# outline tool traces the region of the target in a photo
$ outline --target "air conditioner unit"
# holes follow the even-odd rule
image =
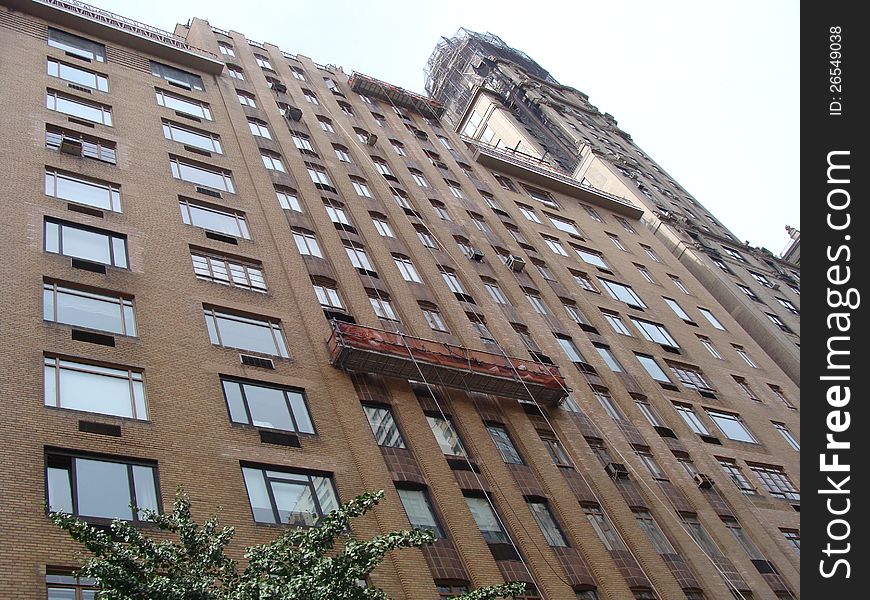
[[[375,134],[369,132],[366,143],[370,146],[374,146],[377,142],[379,137]]]
[[[608,463],[606,470],[609,475],[612,479],[629,479],[629,472],[625,465],[621,463]]]
[[[278,92],[285,93],[287,92],[287,86],[282,83],[274,82],[270,84],[271,89]]]
[[[509,255],[505,263],[512,271],[517,272],[522,272],[524,269],[526,264],[523,258],[515,255]]]
[[[303,113],[302,110],[297,107],[288,105],[286,109],[286,118],[289,120],[296,121],[296,122],[300,121]]]
[[[712,488],[715,484],[713,480],[707,475],[702,473],[694,474],[694,479],[697,485],[701,489],[707,489]]]
[[[483,252],[481,250],[474,248],[469,258],[473,261],[477,262],[481,262],[483,260],[484,256]]]
[[[69,137],[63,137],[60,146],[60,151],[64,153],[76,156],[82,156],[83,145],[81,140]]]

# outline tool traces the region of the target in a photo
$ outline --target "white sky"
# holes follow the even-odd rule
[[[219,28],[236,30],[257,41],[274,43],[287,52],[307,55],[320,64],[337,64],[422,93],[424,65],[440,36],[452,36],[459,27],[495,33],[509,44],[529,55],[563,84],[585,91],[600,110],[611,113],[633,140],[740,238],[780,254],[788,242],[784,225],[800,226],[798,173],[799,165],[799,0],[735,0],[719,3],[678,0],[594,0],[552,1],[439,0],[435,2],[340,0],[301,1],[297,0],[148,0],[140,2],[117,0],[88,0],[91,4],[172,32],[175,24],[199,16]]]

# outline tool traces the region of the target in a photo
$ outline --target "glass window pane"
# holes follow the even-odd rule
[[[314,526],[319,518],[310,485],[293,482],[270,480],[272,490],[278,510],[279,518],[281,523],[288,523],[295,526]]]
[[[277,389],[251,385],[245,385],[244,389],[254,426],[293,431],[294,427],[285,396],[284,392]]]
[[[467,456],[457,432],[450,421],[438,416],[427,415],[427,419],[431,429],[442,451],[445,455],[463,457]]]
[[[488,501],[484,498],[466,496],[465,500],[472,515],[484,539],[488,543],[509,543],[510,541],[507,535],[503,529],[496,515]]]
[[[72,489],[70,473],[69,469],[51,468],[47,469],[49,508],[53,511],[69,513],[73,513]]]
[[[252,508],[254,519],[257,522],[272,523],[276,522],[263,472],[262,470],[244,467],[242,469],[250,504]]]
[[[61,365],[59,381],[60,389],[60,407],[70,409],[126,417],[134,417],[133,410],[130,383],[126,372],[117,371],[118,375],[124,374],[124,378],[83,372],[63,367],[70,366],[82,368],[89,368],[84,364],[61,361]]]
[[[125,320],[122,316],[120,299],[67,288],[58,287],[56,293],[52,293],[54,286],[46,284],[46,319],[57,322],[121,334],[135,335],[135,326],[132,320],[132,307],[124,307],[129,313],[130,320],[133,330],[125,332]],[[55,310],[57,315],[56,319],[52,316]]]
[[[150,467],[139,465],[133,465],[132,468],[137,507],[141,509],[146,509],[157,512],[158,508],[157,493],[155,483],[154,469]]]
[[[128,520],[132,519],[130,484],[128,477],[128,468],[126,464],[78,458],[75,460],[77,497],[78,501],[78,515],[88,517],[118,518]]]
[[[384,407],[370,406],[363,407],[377,442],[379,446],[401,448],[406,447],[390,410]]]
[[[112,264],[108,237],[102,234],[72,227],[64,226],[61,231],[63,251],[64,255],[107,264]]]
[[[398,493],[410,523],[415,528],[426,529],[431,531],[438,537],[444,537],[444,536],[429,503],[425,493],[421,490],[417,490],[397,489]]]

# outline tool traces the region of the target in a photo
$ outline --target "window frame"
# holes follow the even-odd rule
[[[203,311],[210,340],[212,345],[223,348],[272,356],[286,359],[290,357],[280,320],[258,315],[253,317],[215,306],[203,305]],[[273,341],[274,351],[266,351],[226,344],[220,331],[219,318],[256,327],[268,329]]]
[[[316,526],[328,512],[324,512],[324,507],[317,488],[324,484],[314,482],[319,479],[330,483],[325,489],[332,493],[330,498],[336,509],[340,504],[339,498],[334,479],[333,474],[307,470],[293,469],[281,466],[270,466],[241,462],[242,476],[254,522],[258,523],[283,526],[307,527]],[[286,523],[280,520],[280,511],[272,485],[281,482],[292,485],[304,485],[309,491],[310,499],[316,512],[317,519],[314,523],[306,524]],[[271,520],[258,520],[251,494],[251,483],[248,478],[248,471],[253,477],[257,472],[262,479],[263,488],[266,492],[272,514]],[[286,478],[282,480],[279,476],[283,474]],[[273,473],[271,481],[269,478],[269,473]]]
[[[221,374],[219,378],[222,392],[227,408],[230,422],[236,424],[255,428],[289,432],[295,434],[309,434],[313,435],[317,434],[311,415],[304,389],[287,386],[275,383],[235,377]],[[280,392],[284,398],[286,413],[291,425],[292,429],[271,425],[257,424],[248,394],[245,386],[274,390]],[[235,416],[232,402],[227,389],[228,384],[238,386],[241,405],[236,407]],[[245,421],[235,419],[239,414],[238,408],[241,408],[245,416]],[[297,414],[297,408],[304,409],[304,420]],[[290,393],[298,397],[295,403],[290,397]]]

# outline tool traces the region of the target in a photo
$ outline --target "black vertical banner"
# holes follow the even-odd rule
[[[870,380],[870,354],[866,329],[867,278],[870,213],[867,209],[868,135],[865,113],[869,110],[867,72],[870,65],[870,37],[858,3],[825,2],[804,4],[801,29],[801,99],[802,305],[802,381],[805,385],[801,395],[802,499],[801,537],[802,541],[801,597],[806,598],[867,598],[870,587],[870,538],[865,524],[870,484],[870,419],[867,409]]]

